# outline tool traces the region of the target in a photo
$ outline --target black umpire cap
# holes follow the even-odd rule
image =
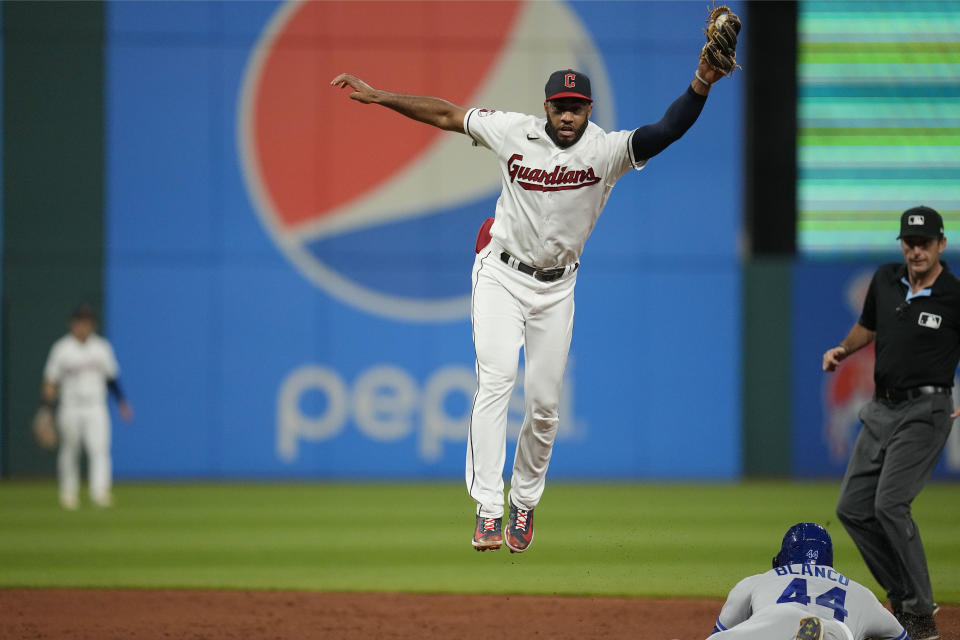
[[[941,215],[935,210],[926,206],[918,206],[907,210],[902,214],[898,239],[907,237],[941,238],[945,232]]]

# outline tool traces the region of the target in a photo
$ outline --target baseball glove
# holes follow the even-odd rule
[[[726,5],[721,5],[713,8],[706,20],[707,27],[704,31],[707,41],[701,51],[700,58],[716,70],[728,76],[732,74],[736,68],[742,68],[735,62],[737,38],[741,28],[741,22],[738,16]]]
[[[36,412],[32,420],[32,429],[36,442],[42,447],[46,449],[52,449],[56,447],[58,439],[56,428],[54,422],[54,414],[52,409],[47,406],[42,406]]]

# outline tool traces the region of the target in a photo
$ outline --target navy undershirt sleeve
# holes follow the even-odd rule
[[[683,135],[697,119],[706,101],[706,97],[695,92],[689,85],[685,92],[671,104],[660,121],[656,123],[643,126],[635,130],[632,136],[631,141],[634,156],[638,161],[652,158]]]
[[[118,403],[125,401],[125,397],[121,388],[116,378],[107,381],[107,386],[109,391],[114,398]]]

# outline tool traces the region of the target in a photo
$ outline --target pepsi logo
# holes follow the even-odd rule
[[[578,17],[565,3],[521,2],[290,2],[280,6],[258,38],[247,64],[238,103],[237,142],[245,183],[254,208],[269,236],[299,273],[326,292],[349,305],[385,317],[422,322],[445,322],[468,317],[474,237],[481,222],[493,214],[500,187],[495,157],[487,150],[473,148],[468,137],[422,125],[379,106],[359,104],[328,84],[339,72],[353,73],[375,87],[405,93],[438,96],[464,106],[542,114],[542,87],[551,70],[562,66],[579,68],[591,77],[596,101],[592,120],[607,129],[615,122],[604,60]]]

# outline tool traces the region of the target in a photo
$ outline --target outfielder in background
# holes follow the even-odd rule
[[[870,590],[833,569],[833,545],[829,533],[819,524],[804,521],[789,528],[783,538],[779,552],[773,558],[771,570],[743,579],[730,591],[715,625],[711,640],[743,639],[768,640],[775,638],[795,638],[799,640],[910,640],[903,626],[877,599]]]
[[[73,510],[79,507],[80,471],[79,464],[81,445],[87,454],[90,498],[95,506],[111,507],[112,468],[110,450],[110,421],[106,399],[108,389],[114,395],[121,416],[127,423],[133,419],[132,409],[126,400],[118,383],[119,367],[112,347],[106,339],[95,333],[95,319],[92,307],[81,303],[70,317],[70,331],[53,344],[44,368],[42,394],[45,410],[49,415],[54,412],[59,434],[58,475],[60,504],[66,509]]]
[[[589,120],[593,105],[589,77],[573,69],[554,71],[545,84],[544,117],[479,108],[466,109],[439,98],[394,93],[375,89],[353,75],[339,74],[330,85],[353,90],[349,97],[364,104],[380,104],[413,119],[445,130],[469,135],[475,144],[495,152],[500,167],[502,188],[493,220],[483,223],[478,239],[472,277],[471,315],[478,382],[469,425],[465,475],[469,493],[477,505],[472,547],[480,551],[499,549],[504,541],[511,552],[525,552],[534,538],[533,515],[544,490],[546,473],[558,427],[561,386],[572,336],[575,286],[581,252],[615,183],[631,169],[642,169],[646,162],[682,136],[697,119],[713,83],[734,70],[740,20],[726,7],[718,7],[709,17],[708,37],[693,80],[659,122],[630,131],[606,132]],[[525,354],[525,415],[517,443],[509,495],[509,522],[503,533],[507,407],[515,382],[521,345]]]
[[[840,344],[823,353],[822,370],[832,372],[847,357],[875,341],[874,398],[860,410],[861,427],[841,487],[837,513],[878,583],[885,589],[893,610],[914,640],[933,640],[939,636],[933,617],[936,608],[925,554],[918,528],[911,515],[911,504],[928,481],[944,449],[954,421],[960,414],[953,406],[952,386],[960,355],[960,281],[940,258],[946,246],[942,216],[930,207],[917,206],[901,214],[899,241],[905,262],[885,264],[874,272],[860,318]]]

